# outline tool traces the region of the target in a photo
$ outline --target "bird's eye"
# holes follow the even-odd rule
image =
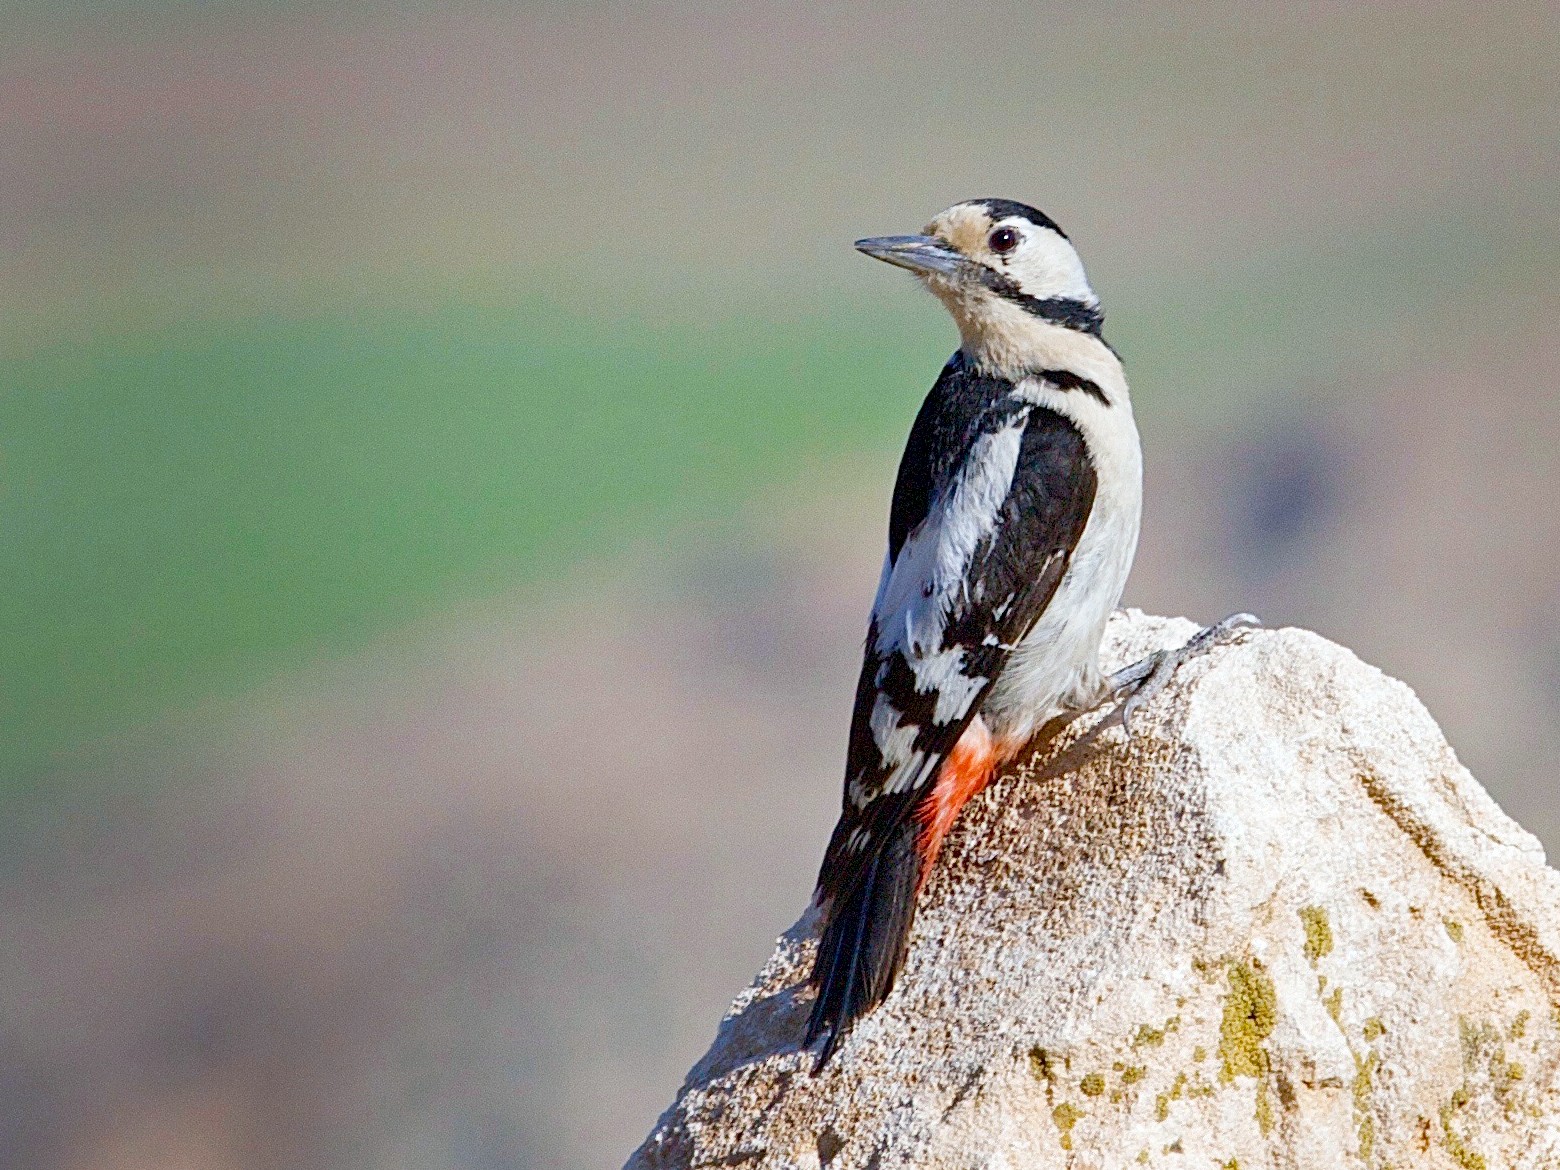
[[[1021,239],[1020,233],[1012,227],[1001,227],[992,232],[988,240],[988,244],[991,250],[999,254],[1007,254],[1017,247]]]

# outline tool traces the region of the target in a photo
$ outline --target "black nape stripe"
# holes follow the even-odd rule
[[[1038,318],[1059,326],[1092,335],[1102,340],[1103,314],[1098,306],[1079,300],[1061,297],[1038,298],[1023,292],[1021,286],[1010,277],[983,264],[980,268],[981,283],[992,292]]]
[[[1060,389],[1069,391],[1076,390],[1084,393],[1106,406],[1111,406],[1109,398],[1100,386],[1092,380],[1068,370],[1059,369],[1033,370],[1033,376]]]
[[[1082,301],[1065,298],[1038,298],[1020,293],[1013,295],[998,291],[1000,295],[1037,317],[1053,324],[1091,335],[1102,339],[1103,315],[1099,308]]]

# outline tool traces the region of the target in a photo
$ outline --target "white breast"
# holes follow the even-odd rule
[[[1025,740],[1046,721],[1063,712],[1097,703],[1103,682],[1098,658],[1107,620],[1119,602],[1136,549],[1141,511],[1142,487],[1141,449],[1131,408],[1117,368],[1112,383],[1096,378],[1114,401],[1107,407],[1088,395],[1031,384],[1021,389],[1025,396],[1074,420],[1081,430],[1095,466],[1097,481],[1095,502],[1070,564],[1045,612],[1014,652],[982,707],[982,715],[999,739]]]

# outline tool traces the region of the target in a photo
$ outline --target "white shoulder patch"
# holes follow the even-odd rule
[[[976,549],[991,534],[1015,475],[1027,414],[1024,410],[1002,429],[977,439],[949,490],[934,500],[926,519],[907,537],[898,557],[883,577],[874,611],[877,633],[875,649],[880,656],[899,651],[907,660],[940,653],[948,613],[960,595],[969,596],[968,572]]]

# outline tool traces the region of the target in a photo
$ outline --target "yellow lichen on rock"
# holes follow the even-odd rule
[[[1359,1157],[1368,1164],[1375,1144],[1375,1122],[1371,1099],[1375,1073],[1379,1065],[1379,1057],[1371,1050],[1364,1058],[1356,1057],[1356,1074],[1352,1087],[1356,1130],[1359,1142]]]
[[[1444,1144],[1448,1153],[1462,1170],[1488,1170],[1488,1163],[1484,1155],[1471,1148],[1466,1137],[1455,1129],[1453,1123],[1457,1113],[1467,1105],[1471,1095],[1465,1085],[1455,1091],[1440,1111],[1440,1119],[1443,1131]]]
[[[1070,1103],[1064,1102],[1055,1107],[1052,1111],[1052,1117],[1060,1135],[1060,1143],[1063,1149],[1072,1150],[1072,1131],[1078,1120],[1086,1115]]]
[[[1028,1055],[1030,1069],[1033,1076],[1038,1080],[1048,1083],[1054,1079],[1054,1071],[1053,1060],[1049,1053],[1042,1047],[1036,1046],[1030,1049]]]
[[[1305,934],[1304,951],[1306,957],[1313,965],[1332,951],[1334,944],[1333,935],[1326,910],[1320,906],[1310,905],[1300,908],[1298,913],[1303,925]]]
[[[1263,1043],[1272,1032],[1277,1020],[1277,1001],[1274,983],[1258,966],[1256,960],[1232,961],[1226,967],[1229,991],[1226,997],[1220,1032],[1219,1053],[1223,1062],[1219,1078],[1227,1084],[1238,1076],[1263,1077],[1270,1065]]]

